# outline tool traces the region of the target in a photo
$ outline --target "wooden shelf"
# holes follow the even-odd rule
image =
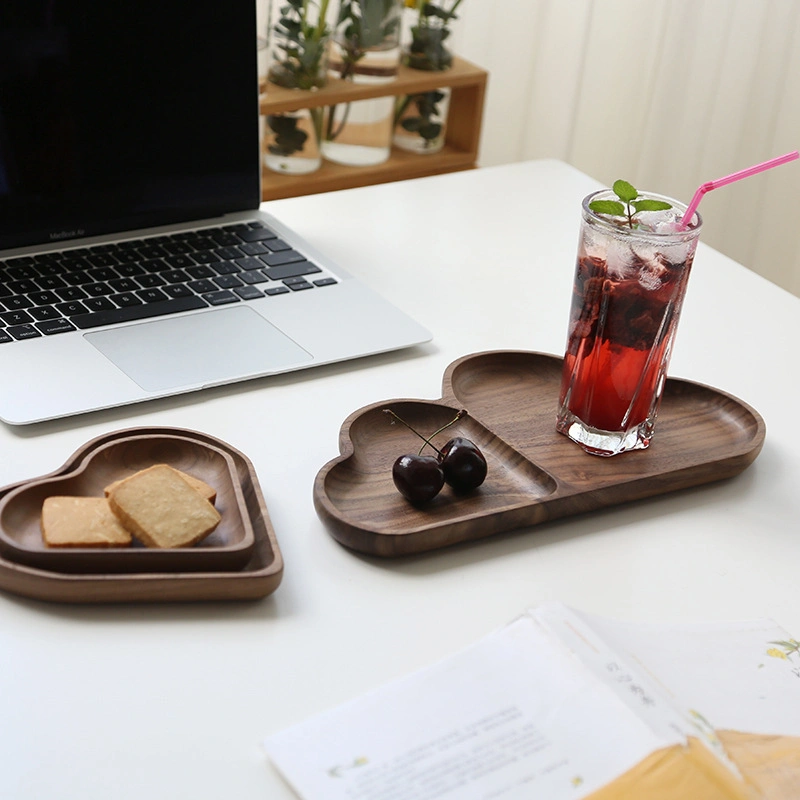
[[[268,83],[260,102],[262,115],[330,105],[385,96],[398,96],[434,90],[441,87],[452,88],[444,148],[436,154],[416,154],[393,148],[389,159],[380,165],[352,167],[324,161],[320,169],[310,174],[293,176],[280,174],[266,168],[262,169],[262,200],[269,200],[297,196],[475,168],[477,159],[487,75],[486,71],[460,58],[455,58],[450,70],[435,72],[415,70],[402,66],[396,79],[390,83],[378,85],[362,85],[332,78],[324,89],[312,91],[287,89]]]

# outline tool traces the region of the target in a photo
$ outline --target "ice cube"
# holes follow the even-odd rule
[[[659,233],[673,233],[679,230],[678,224],[681,218],[681,212],[675,207],[660,211],[642,211],[637,215],[637,219],[641,227],[645,228],[649,231]]]
[[[639,246],[634,253],[637,263],[638,272],[637,277],[639,283],[645,290],[652,291],[659,289],[668,275],[668,270],[664,263],[660,252],[649,247]]]
[[[607,268],[607,272],[610,277],[620,279],[632,276],[637,268],[637,258],[627,242],[614,238],[609,238],[607,245],[605,256]]]
[[[643,263],[639,273],[638,282],[646,291],[654,291],[661,288],[666,270],[659,264],[654,264],[650,261]]]

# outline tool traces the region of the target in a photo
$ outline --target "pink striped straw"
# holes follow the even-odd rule
[[[697,190],[679,224],[680,230],[685,229],[691,220],[702,198],[707,192],[789,162],[800,157],[800,153],[797,150],[736,172],[724,177],[704,183]]]

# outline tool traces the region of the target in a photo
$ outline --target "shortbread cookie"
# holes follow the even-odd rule
[[[213,505],[196,491],[171,467],[161,464],[138,472],[122,481],[111,490],[108,499],[111,509],[127,529],[148,547],[168,548],[187,547],[195,544],[212,532],[220,522],[220,515]]]
[[[49,496],[44,500],[41,516],[41,528],[45,544],[52,547],[124,547],[130,545],[132,540],[131,533],[122,524],[112,511],[106,498],[98,497],[58,496]]]
[[[216,490],[210,485],[198,478],[188,473],[178,470],[173,467],[169,467],[184,479],[188,484],[202,495],[206,499],[213,504],[216,499]],[[107,498],[112,490],[125,478],[106,486],[104,492]]]

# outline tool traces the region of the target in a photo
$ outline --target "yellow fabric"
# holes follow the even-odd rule
[[[719,762],[713,754],[698,740],[690,738],[687,747],[677,746],[655,752],[635,767],[611,783],[588,796],[587,800],[679,800],[761,800],[762,794],[752,786],[741,781]]]
[[[797,800],[800,796],[800,737],[778,736],[766,736],[740,733],[733,731],[718,731],[717,735],[730,757],[737,765],[750,784],[757,787],[763,797],[769,800]]]

